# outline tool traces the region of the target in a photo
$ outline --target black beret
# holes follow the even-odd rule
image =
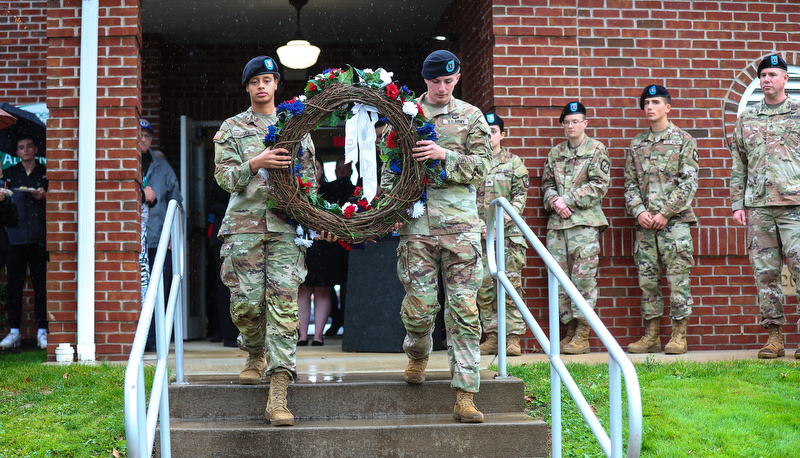
[[[658,85],[648,85],[643,91],[640,97],[640,109],[644,109],[644,104],[645,100],[649,98],[662,97],[671,97],[669,93],[665,87]]]
[[[271,57],[265,56],[258,56],[258,57],[251,59],[246,65],[243,70],[242,79],[242,85],[246,85],[247,83],[252,77],[264,74],[270,74],[279,75],[279,68],[276,62]]]
[[[782,69],[786,72],[788,70],[786,62],[778,54],[774,54],[764,58],[761,62],[758,67],[758,77],[764,69],[769,68],[778,68]]]
[[[485,119],[486,119],[488,125],[495,125],[499,127],[501,132],[505,131],[504,130],[504,120],[499,116],[493,113],[490,113],[485,115]]]
[[[568,115],[580,113],[581,114],[586,115],[586,109],[584,105],[577,101],[574,101],[567,104],[562,110],[561,114],[559,118],[559,123],[563,123],[564,118]]]
[[[421,74],[423,78],[428,80],[443,76],[447,76],[455,74],[460,71],[460,60],[452,53],[445,50],[437,50],[428,55],[424,61]]]

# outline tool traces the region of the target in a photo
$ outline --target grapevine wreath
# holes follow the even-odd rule
[[[279,105],[276,110],[278,121],[272,126],[264,140],[265,145],[289,150],[294,168],[270,170],[267,179],[270,190],[269,208],[290,223],[298,225],[296,243],[310,246],[316,234],[311,229],[325,230],[335,234],[347,248],[381,236],[391,231],[396,222],[418,217],[424,213],[425,195],[424,188],[429,179],[440,182],[446,177],[438,161],[417,162],[412,156],[412,149],[420,139],[436,140],[433,125],[426,120],[422,110],[407,87],[398,88],[391,80],[392,74],[380,68],[376,71],[355,69],[351,67],[347,70],[329,69],[308,81],[304,95],[296,97]],[[301,172],[302,154],[301,139],[321,125],[336,126],[341,121],[350,119],[359,104],[376,108],[378,113],[388,125],[390,133],[376,142],[382,160],[397,175],[390,189],[368,202],[364,197],[362,188],[356,188],[357,204],[348,203],[341,207],[337,204],[327,202],[312,189],[309,180]]]

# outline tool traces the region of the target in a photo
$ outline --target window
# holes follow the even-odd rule
[[[740,102],[738,109],[737,116],[742,114],[747,107],[757,104],[763,99],[763,94],[760,87],[760,81],[757,77],[751,83],[745,91]],[[785,87],[785,92],[791,97],[800,100],[800,67],[791,65],[788,66],[789,80]]]

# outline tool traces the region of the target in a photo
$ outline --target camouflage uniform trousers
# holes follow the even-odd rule
[[[494,278],[492,277],[488,267],[488,258],[484,254],[482,258],[483,274],[483,282],[478,292],[477,301],[483,333],[497,332],[498,325],[497,320],[497,291]],[[524,298],[524,292],[522,288],[522,280],[521,271],[525,263],[526,247],[505,237],[505,273],[514,288],[520,296]],[[510,296],[506,291],[506,334],[523,335],[527,329],[521,313],[517,308]],[[486,253],[485,241],[482,241],[483,253]]]
[[[597,284],[596,277],[598,269],[600,248],[598,227],[580,225],[564,229],[548,230],[546,238],[547,249],[570,279],[592,309],[596,308],[597,294]],[[566,323],[583,315],[563,288],[559,286],[559,317],[562,323]]]
[[[231,291],[230,307],[231,317],[240,332],[238,339],[240,347],[250,352],[258,352],[266,346],[268,357],[267,375],[278,369],[287,371],[296,379],[296,349],[299,325],[297,298],[298,287],[304,280],[307,272],[305,265],[305,250],[294,243],[294,234],[286,233],[267,232],[262,234],[236,234],[225,237],[221,251],[222,264],[220,273],[222,281]]]
[[[759,207],[747,209],[748,215],[748,227],[747,244],[758,293],[758,301],[762,316],[761,324],[766,328],[770,325],[783,325],[786,321],[782,304],[783,296],[780,282],[784,257],[789,270],[798,287],[797,293],[800,298],[800,260],[800,206],[777,206],[775,207]]]
[[[480,384],[480,344],[481,330],[476,298],[482,279],[482,270],[479,232],[435,236],[418,235],[402,236],[398,249],[398,275],[406,293],[402,304],[401,317],[407,333],[403,343],[404,350],[410,359],[419,359],[428,356],[432,349],[432,333],[439,308],[438,297],[438,273],[441,269],[445,291],[445,308],[444,319],[447,332],[447,351],[452,380],[451,387],[467,392],[478,393]]]
[[[639,283],[642,293],[640,305],[643,318],[649,320],[663,316],[664,303],[662,295],[662,265],[665,269],[670,290],[670,315],[672,319],[679,320],[687,318],[691,315],[692,303],[690,275],[693,264],[693,247],[689,224],[669,221],[663,230],[650,230],[637,227],[634,245],[634,260],[638,270]]]

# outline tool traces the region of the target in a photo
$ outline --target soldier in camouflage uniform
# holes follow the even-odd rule
[[[451,96],[460,76],[460,62],[451,52],[440,50],[432,53],[424,60],[422,72],[428,91],[417,99],[427,119],[435,126],[436,140],[420,140],[411,155],[418,161],[439,161],[434,170],[443,178],[443,185],[430,181],[426,187],[427,202],[424,214],[399,228],[400,242],[398,249],[398,276],[407,293],[402,304],[401,317],[407,332],[403,347],[410,360],[404,376],[407,383],[416,384],[425,381],[425,369],[432,346],[432,333],[438,308],[438,275],[441,270],[445,291],[445,321],[448,337],[448,357],[452,379],[451,386],[457,390],[454,418],[463,422],[483,422],[483,415],[474,405],[473,394],[479,391],[480,379],[479,368],[481,331],[476,297],[482,278],[480,227],[476,203],[476,185],[484,179],[491,154],[488,126],[480,110]],[[384,165],[382,187],[387,188],[398,176]]]
[[[605,146],[600,142],[587,136],[584,131],[588,124],[585,107],[579,101],[572,101],[563,108],[559,121],[563,126],[568,140],[556,146],[549,152],[542,179],[543,205],[550,213],[546,242],[547,248],[592,308],[596,307],[597,295],[596,276],[599,264],[600,245],[599,238],[608,223],[601,207],[602,200],[607,192],[609,183],[610,162]],[[561,341],[561,352],[567,354],[581,354],[590,352],[588,337],[592,328],[564,290],[560,287],[559,298],[559,308],[560,320],[567,325],[567,333]]]
[[[692,299],[690,287],[690,274],[693,263],[693,244],[689,227],[697,222],[691,206],[697,187],[699,165],[696,143],[692,137],[669,121],[667,116],[671,108],[671,98],[665,87],[651,84],[645,88],[640,98],[640,108],[644,110],[651,128],[633,138],[627,157],[625,171],[625,198],[627,212],[637,220],[634,258],[639,274],[639,285],[642,290],[641,311],[646,323],[645,336],[628,346],[629,353],[653,353],[661,351],[660,336],[660,320],[664,306],[661,292],[662,266],[665,267],[670,290],[670,315],[672,319],[672,336],[664,349],[666,354],[681,354],[687,352],[686,327],[691,313]]]
[[[769,330],[768,342],[758,353],[758,358],[775,358],[786,354],[781,328],[786,321],[782,305],[781,274],[784,258],[800,292],[800,101],[789,99],[784,89],[789,79],[786,62],[777,54],[765,57],[757,68],[764,100],[742,113],[736,123],[731,151],[733,162],[730,191],[734,222],[748,226],[747,243],[751,263],[753,268],[762,318],[761,325]],[[800,349],[795,352],[795,358],[800,358]]]
[[[500,145],[506,134],[503,119],[494,113],[486,114],[486,120],[489,126],[491,143],[493,154],[488,170],[485,181],[478,186],[477,203],[479,216],[482,223],[482,239],[483,253],[486,253],[486,229],[488,210],[492,201],[499,197],[505,197],[520,215],[525,207],[529,185],[528,171],[521,159]],[[497,293],[494,280],[488,268],[486,255],[483,259],[483,282],[478,292],[477,300],[483,332],[485,339],[480,346],[481,354],[496,354],[498,350],[497,319]],[[505,272],[515,290],[523,297],[521,270],[525,263],[526,243],[521,231],[513,222],[509,215],[505,216]],[[525,334],[526,328],[522,315],[508,293],[506,299],[506,328],[507,338],[506,353],[510,356],[521,356],[520,335]]]
[[[260,384],[263,373],[270,375],[270,395],[265,415],[273,425],[294,425],[294,418],[286,405],[286,389],[290,381],[296,379],[296,347],[299,325],[297,299],[298,287],[305,277],[305,248],[294,243],[295,228],[267,209],[268,192],[265,174],[260,169],[284,169],[291,166],[291,157],[285,148],[266,149],[263,142],[270,126],[277,122],[274,98],[280,76],[275,61],[264,55],[251,60],[244,68],[242,82],[250,97],[251,107],[246,111],[226,120],[215,135],[215,177],[219,185],[232,195],[219,232],[223,244],[221,250],[222,265],[220,274],[224,284],[230,288],[232,321],[239,328],[238,346],[249,353],[245,368],[238,377],[241,384]],[[309,136],[302,140],[301,173],[316,186],[314,148]]]

